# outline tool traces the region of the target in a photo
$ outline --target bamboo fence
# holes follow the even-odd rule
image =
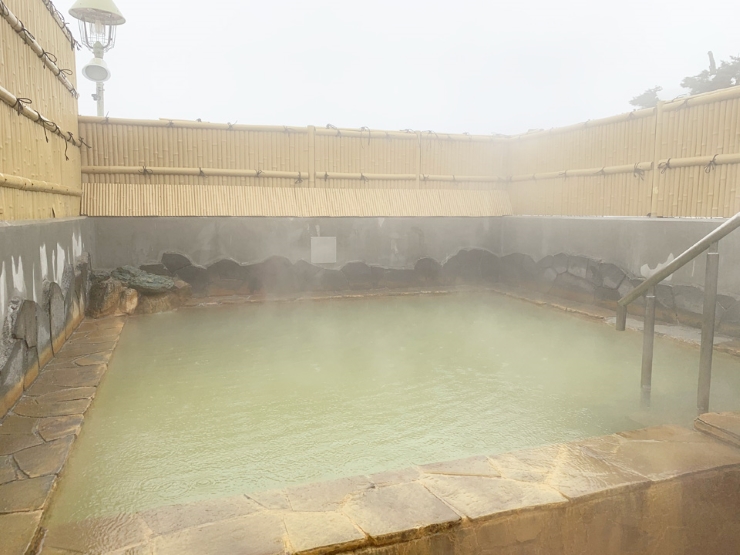
[[[49,0],[0,0],[0,219],[33,219],[79,215],[81,194],[80,147],[78,132],[74,42],[70,40],[68,31],[60,26],[59,16],[53,11]]]
[[[509,191],[514,213],[540,215],[597,215],[673,217],[730,217],[740,211],[739,165],[740,161],[740,86],[661,103],[659,107],[557,129],[512,137],[508,170],[511,182]]]
[[[661,103],[657,107],[550,130],[508,137],[448,134],[432,131],[351,129],[223,124],[174,120],[128,120],[77,116],[77,96],[74,63],[75,42],[49,0],[0,0],[0,198],[0,219],[46,218],[82,214],[114,216],[141,215],[359,215],[499,215],[511,213],[537,215],[730,217],[740,210],[740,87]]]

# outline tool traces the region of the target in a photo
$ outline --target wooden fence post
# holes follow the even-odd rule
[[[309,183],[309,188],[315,188],[315,130],[315,126],[308,126],[308,161]]]
[[[654,146],[652,166],[651,201],[650,217],[658,217],[658,201],[660,177],[660,170],[659,166],[662,142],[662,131],[663,121],[664,101],[659,101],[656,107],[656,119],[654,139]]]

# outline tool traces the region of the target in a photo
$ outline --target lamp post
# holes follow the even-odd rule
[[[114,47],[116,35],[116,27],[125,23],[125,18],[112,0],[77,0],[69,11],[70,15],[79,21],[81,41],[93,54],[94,58],[82,68],[82,73],[84,77],[96,83],[96,93],[92,95],[97,102],[97,115],[101,117],[105,116],[104,103],[104,82],[110,78],[111,73],[103,58],[104,53]]]

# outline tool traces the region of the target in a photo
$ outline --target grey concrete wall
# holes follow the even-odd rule
[[[44,279],[61,285],[65,265],[74,264],[82,252],[88,252],[94,248],[93,222],[89,219],[82,217],[55,220],[0,222],[0,321],[4,321],[10,299],[14,297],[41,302]]]
[[[337,268],[347,262],[358,260],[387,267],[409,268],[421,257],[428,256],[442,262],[462,248],[471,247],[485,248],[498,255],[524,253],[537,260],[561,253],[612,263],[638,276],[644,276],[670,260],[723,222],[723,220],[681,219],[534,217],[514,216],[501,218],[221,218],[217,217],[189,218],[94,218],[95,247],[92,253],[93,266],[110,269],[125,264],[139,265],[159,262],[163,252],[172,251],[188,255],[196,264],[207,265],[221,258],[231,258],[241,263],[253,263],[274,255],[284,256],[293,261],[310,259],[310,237],[319,236],[337,236]],[[720,292],[740,297],[740,231],[724,239],[720,245],[721,261]],[[704,286],[704,259],[703,255],[675,274],[668,284]]]
[[[92,254],[93,267],[111,269],[124,264],[139,265],[159,262],[164,252],[178,252],[186,255],[196,264],[206,266],[222,258],[230,258],[241,263],[259,262],[270,256],[283,256],[294,262],[301,260],[310,261],[311,236],[337,237],[337,268],[353,260],[395,268],[410,268],[420,258],[428,256],[443,261],[465,247],[477,247],[493,250],[499,245],[500,218],[282,218],[260,217],[135,217],[129,218],[91,218],[94,222],[97,247]]]
[[[560,253],[581,256],[614,264],[635,275],[645,277],[674,258],[725,221],[721,219],[582,218],[570,217],[515,217],[502,218],[500,241],[496,254],[503,255],[514,253],[527,254],[536,260]],[[731,234],[720,242],[720,292],[740,297],[740,231]],[[674,285],[690,285],[704,287],[705,257],[701,255],[672,276],[666,283]]]

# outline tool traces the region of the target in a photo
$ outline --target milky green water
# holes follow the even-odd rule
[[[698,349],[656,337],[652,406],[649,411],[639,409],[641,334],[633,332],[617,333],[612,327],[563,312],[495,295],[468,294],[217,307],[130,318],[65,470],[50,515],[57,522],[135,511],[192,500],[219,497],[480,454],[488,454],[669,422],[690,425],[695,413]],[[728,356],[715,353],[712,410],[740,410],[740,363]]]

